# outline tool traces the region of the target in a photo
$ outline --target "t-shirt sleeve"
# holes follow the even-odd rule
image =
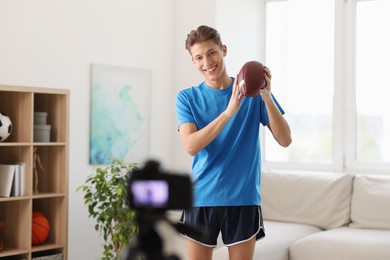
[[[176,112],[178,127],[178,131],[180,126],[180,125],[184,123],[194,123],[194,119],[193,115],[191,111],[190,102],[190,100],[183,90],[181,91],[177,94],[176,99]]]

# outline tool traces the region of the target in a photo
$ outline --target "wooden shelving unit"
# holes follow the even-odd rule
[[[0,237],[4,243],[4,247],[0,252],[0,260],[18,260],[22,259],[31,260],[38,256],[54,254],[62,254],[62,259],[67,260],[68,214],[68,156],[69,144],[68,138],[69,116],[69,90],[16,86],[8,86],[0,85],[0,111],[8,115],[11,119],[13,126],[12,134],[4,141],[0,143],[0,164],[7,164],[19,162],[25,162],[25,196],[0,197],[0,221],[4,221],[5,225],[0,232]],[[32,212],[36,210],[44,214],[50,222],[50,231],[47,240],[42,244],[33,247],[31,240],[32,220]],[[34,142],[33,138],[34,124],[34,112],[47,112],[47,124],[51,125],[50,136],[50,142]],[[39,192],[34,192],[33,185],[33,160],[34,148],[37,148],[44,170],[39,173]]]

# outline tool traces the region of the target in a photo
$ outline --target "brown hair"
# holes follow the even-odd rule
[[[205,25],[200,25],[196,30],[192,30],[187,36],[187,38],[185,42],[185,47],[190,53],[190,48],[195,44],[197,43],[206,41],[211,40],[216,44],[221,47],[222,47],[222,43],[220,35],[216,29],[210,27]]]

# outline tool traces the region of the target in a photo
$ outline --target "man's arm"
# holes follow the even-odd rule
[[[192,156],[212,142],[216,136],[220,133],[223,128],[230,119],[230,118],[223,113],[222,112],[219,116],[202,129],[198,130],[194,123],[185,123],[180,126],[179,130],[180,138],[186,152]]]
[[[239,93],[239,89],[237,83],[236,79],[233,86],[232,95],[225,111],[223,112],[216,118],[205,127],[201,129],[197,129],[196,125],[193,123],[185,123],[179,126],[179,130],[180,138],[183,146],[186,152],[192,156],[204,148],[214,140],[216,136],[220,133],[229,120],[236,114],[240,106],[243,95]]]
[[[287,121],[281,113],[276,105],[273,100],[270,90],[270,77],[266,76],[267,83],[267,87],[261,90],[260,92],[264,101],[265,102],[269,118],[269,122],[267,125],[273,135],[275,139],[281,146],[286,147],[290,145],[292,141],[290,128]]]

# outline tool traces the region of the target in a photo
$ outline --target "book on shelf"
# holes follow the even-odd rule
[[[25,196],[26,186],[25,165],[24,161],[12,164],[0,164],[0,173],[7,172],[9,173],[2,176],[0,176],[0,196],[3,196],[7,197],[12,196]],[[9,189],[10,181],[11,183],[11,189]],[[7,182],[6,179],[5,175],[7,175]]]
[[[26,177],[25,168],[25,164],[24,162],[20,162],[17,164],[20,169],[20,196],[25,196],[26,194]]]
[[[20,196],[20,189],[21,183],[20,176],[20,166],[19,168],[18,164],[14,164],[14,176],[13,183],[11,191],[11,196]]]
[[[0,164],[0,196],[5,197],[9,197],[11,194],[11,192],[13,184],[15,172],[15,167],[14,165],[6,164]]]
[[[13,164],[15,167],[15,173],[14,177],[13,188],[11,192],[11,196],[24,196],[25,194],[25,163],[23,162],[17,162]]]

